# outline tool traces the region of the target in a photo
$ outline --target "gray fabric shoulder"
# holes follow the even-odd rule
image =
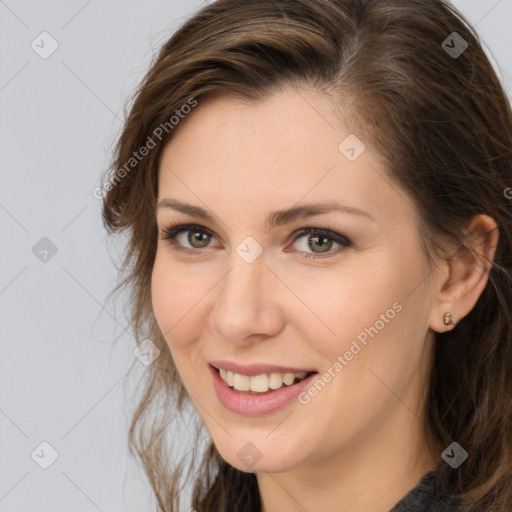
[[[413,489],[392,508],[389,512],[459,512],[459,508],[452,501],[436,497],[435,471],[429,471],[420,481],[414,489]]]

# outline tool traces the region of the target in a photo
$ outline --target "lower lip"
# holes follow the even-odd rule
[[[229,387],[221,377],[219,373],[216,369],[209,365],[209,368],[212,374],[214,387],[219,400],[226,409],[236,413],[251,416],[263,415],[271,413],[283,408],[291,402],[300,394],[302,390],[308,386],[313,378],[318,374],[312,374],[301,381],[289,386],[285,385],[280,389],[261,395],[251,395],[244,392],[238,392]]]

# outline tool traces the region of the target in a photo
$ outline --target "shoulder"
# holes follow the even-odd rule
[[[436,490],[436,475],[435,471],[430,471],[421,479],[419,483],[390,510],[390,512],[462,512],[456,502],[437,495]]]

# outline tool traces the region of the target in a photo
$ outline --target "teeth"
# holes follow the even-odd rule
[[[279,373],[271,373],[270,376],[269,381],[269,385],[270,389],[278,389],[282,387],[283,383],[283,375]]]
[[[262,374],[255,376],[248,376],[221,369],[220,370],[220,376],[228,385],[238,391],[261,393],[266,393],[270,389],[275,390],[279,389],[285,385],[292,385],[296,380],[301,380],[305,378],[307,374],[306,372],[300,372],[296,374],[292,373],[288,373],[284,374],[280,373]]]
[[[269,388],[269,377],[265,374],[255,376],[250,376],[250,390],[256,392],[267,392]]]
[[[227,371],[224,369],[220,369],[219,371],[221,376],[224,381],[228,383],[229,386],[233,386],[234,377],[234,373],[229,371]]]
[[[235,373],[234,376],[233,383],[233,387],[238,390],[241,391],[249,391],[250,387],[250,382],[251,378],[248,376]]]
[[[283,383],[287,385],[291,385],[293,382],[295,378],[295,374],[291,373],[285,373],[283,377]]]

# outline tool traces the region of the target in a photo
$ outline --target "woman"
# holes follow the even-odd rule
[[[512,116],[508,100],[470,24],[444,0],[218,0],[200,10],[167,41],[137,92],[117,147],[111,173],[106,179],[103,218],[110,232],[129,231],[125,284],[132,286],[135,339],[149,338],[161,354],[148,365],[145,386],[130,429],[131,448],[142,460],[161,512],[179,510],[182,479],[193,479],[192,507],[199,511],[495,511],[512,510],[512,369],[511,202],[506,192],[512,183]],[[208,448],[195,448],[187,471],[170,455],[169,423],[192,404],[207,432]],[[195,454],[204,454],[204,461],[197,465]]]

